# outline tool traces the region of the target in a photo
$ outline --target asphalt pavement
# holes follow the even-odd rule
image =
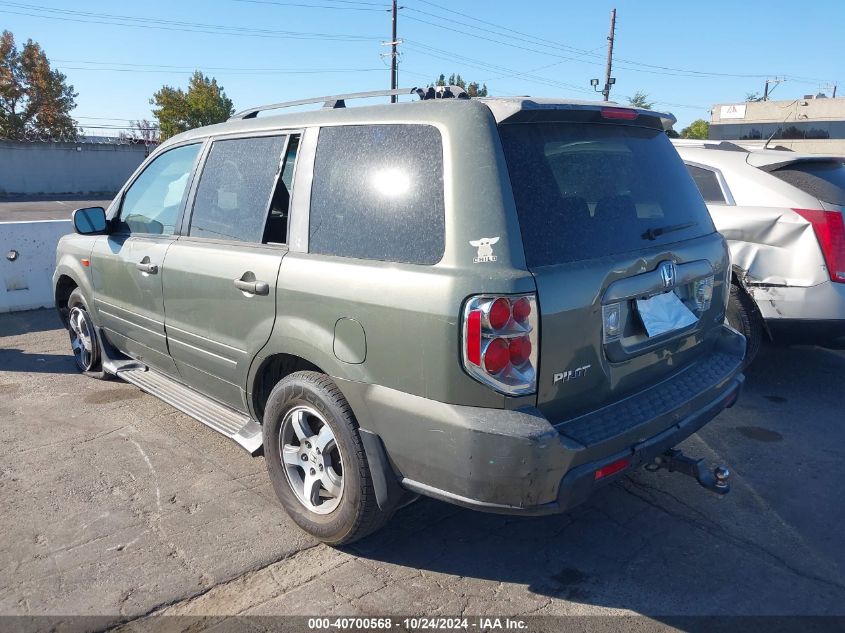
[[[11,198],[7,197],[0,197],[0,222],[17,221],[55,220],[70,219],[72,211],[79,208],[98,206],[106,208],[110,204],[112,197],[105,195],[103,196],[61,196],[59,200],[54,196],[39,197],[33,196]]]
[[[684,443],[685,452],[731,468],[734,475],[732,493],[721,498],[677,473],[635,471],[568,514],[537,519],[481,514],[425,498],[401,510],[384,530],[342,551],[318,544],[290,521],[274,497],[261,457],[251,457],[230,441],[134,387],[119,381],[98,381],[76,374],[66,336],[52,310],[0,315],[0,611],[1,615],[103,615],[92,628],[139,622],[152,615],[169,614],[232,616],[236,614],[365,615],[602,615],[624,617],[640,614],[670,625],[684,615],[845,615],[845,490],[841,483],[845,429],[842,392],[845,356],[822,349],[765,347],[749,372],[746,389],[738,404]]]

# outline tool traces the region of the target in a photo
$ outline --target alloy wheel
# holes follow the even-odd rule
[[[279,437],[279,449],[287,480],[297,498],[306,509],[317,514],[327,514],[336,509],[340,502],[344,487],[342,461],[335,436],[325,418],[311,406],[299,405],[287,412],[280,426]]]
[[[97,351],[93,325],[84,309],[77,306],[72,308],[69,313],[68,320],[71,345],[75,361],[80,370],[84,372],[91,370],[97,359]]]

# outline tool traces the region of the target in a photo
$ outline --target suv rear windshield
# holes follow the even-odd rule
[[[836,205],[845,205],[845,163],[827,160],[793,163],[771,171],[773,175],[824,202]]]
[[[527,264],[532,267],[550,265],[632,251],[709,234],[715,230],[701,195],[665,134],[659,130],[612,124],[530,123],[502,125],[500,131],[521,227]]]

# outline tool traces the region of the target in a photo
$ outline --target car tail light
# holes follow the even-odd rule
[[[715,275],[710,275],[706,277],[696,280],[692,284],[692,299],[697,311],[701,314],[709,309],[711,304],[715,279]]]
[[[477,296],[469,298],[464,307],[462,329],[463,333],[462,350],[464,368],[474,378],[507,395],[523,395],[535,392],[539,337],[537,301],[534,294],[511,296]]]
[[[603,332],[603,342],[607,343],[619,338],[621,333],[621,308],[619,303],[613,303],[602,306]]]
[[[838,211],[799,209],[792,209],[811,224],[822,251],[829,273],[830,279],[835,282],[845,283],[845,226],[842,213]]]
[[[632,120],[636,119],[638,117],[638,113],[636,110],[627,108],[620,108],[606,107],[601,109],[601,117],[605,119]]]
[[[493,301],[487,314],[487,319],[491,328],[495,330],[499,330],[506,327],[511,318],[511,304],[509,300],[504,298],[500,298]]]

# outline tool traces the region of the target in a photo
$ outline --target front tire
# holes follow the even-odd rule
[[[102,380],[110,377],[102,370],[102,357],[100,340],[95,326],[89,312],[87,304],[81,290],[77,288],[69,295],[67,325],[71,343],[71,348],[77,368],[84,375]]]
[[[330,378],[317,372],[303,371],[291,374],[277,384],[271,392],[265,410],[263,430],[264,453],[269,475],[277,496],[291,518],[304,530],[327,544],[340,545],[351,543],[379,529],[393,514],[378,507],[366,457],[358,431],[358,424],[346,400]]]
[[[726,315],[727,320],[729,325],[744,335],[746,339],[746,353],[743,363],[743,368],[748,367],[754,359],[759,351],[764,335],[763,323],[756,305],[749,295],[737,284],[732,284]]]

